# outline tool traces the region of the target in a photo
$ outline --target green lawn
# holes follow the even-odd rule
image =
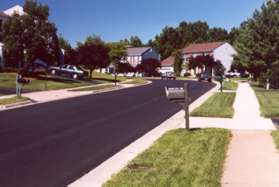
[[[196,109],[191,113],[191,116],[208,117],[213,117],[228,118],[232,118],[234,114],[233,104],[235,99],[236,93],[215,93],[214,95],[209,98],[206,102]]]
[[[37,91],[48,90],[53,90],[70,88],[83,86],[90,85],[91,85],[91,83],[83,82],[65,81],[66,80],[56,81],[50,80],[46,81],[44,80],[40,80],[32,79],[30,83],[31,84],[25,84],[23,88],[27,90]],[[11,88],[15,89],[16,83],[15,85],[16,74],[14,73],[0,73],[0,88]]]
[[[29,99],[25,97],[14,97],[10,98],[0,99],[0,105],[7,105],[16,103],[26,101],[30,100]]]
[[[223,90],[229,90],[236,91],[238,86],[238,83],[233,81],[224,81]]]
[[[140,78],[136,78],[128,82],[125,82],[125,84],[140,84],[138,85],[142,84],[146,84],[148,81],[145,80]]]
[[[95,80],[97,80],[109,82],[113,82],[115,81],[115,77],[110,74],[96,72],[94,71],[92,75],[92,79]],[[127,79],[124,77],[119,77],[118,75],[117,80],[119,82],[124,81]]]
[[[166,133],[147,150],[132,161],[123,170],[104,185],[106,187],[139,186],[182,186],[188,187],[192,186],[221,187],[221,179],[223,171],[224,161],[226,157],[226,153],[231,136],[230,131],[222,129],[211,129],[195,130],[187,132],[184,128]]]
[[[105,89],[116,88],[120,86],[110,85],[98,85],[100,86],[96,85],[98,86],[92,86],[78,89],[74,89],[70,91],[90,91],[103,90]]]
[[[255,92],[260,104],[261,115],[268,118],[274,118],[279,117],[279,90],[267,90],[263,88],[258,87],[256,84],[252,84],[252,86],[255,91]]]
[[[273,131],[272,134],[273,138],[277,148],[279,149],[279,130],[275,131]]]
[[[248,80],[248,78],[236,77],[234,78],[233,78],[230,80],[242,82],[247,82]]]

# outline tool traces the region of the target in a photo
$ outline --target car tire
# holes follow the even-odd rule
[[[51,74],[54,75],[56,74],[56,71],[55,70],[51,70]]]
[[[75,79],[79,78],[78,77],[78,75],[77,74],[73,74],[72,78]]]

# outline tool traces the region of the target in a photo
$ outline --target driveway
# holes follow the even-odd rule
[[[164,92],[164,86],[183,86],[184,81],[167,81],[155,80],[152,84],[140,87],[81,97],[41,104],[0,112],[0,186],[43,187],[55,187],[66,186],[97,166],[110,157],[146,133],[160,124],[181,109],[179,105],[170,103],[165,97]],[[190,85],[190,95],[193,101],[214,86],[213,84],[188,81]]]

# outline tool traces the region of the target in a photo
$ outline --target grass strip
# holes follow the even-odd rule
[[[253,86],[254,89],[260,105],[261,115],[267,118],[278,118],[279,116],[279,91],[277,90],[266,90],[263,88],[261,88]]]
[[[0,105],[6,105],[13,104],[21,102],[28,101],[29,99],[25,97],[18,97],[16,96],[14,97],[2,99],[0,99]]]
[[[70,90],[73,91],[92,91],[103,90],[113,88],[117,88],[120,86],[110,85],[101,85],[97,86],[94,86],[88,87],[77,89]]]
[[[223,90],[229,90],[236,91],[238,87],[238,83],[233,81],[225,81],[223,86]]]
[[[216,187],[221,186],[221,180],[226,153],[231,136],[230,131],[222,129],[207,129],[188,131],[188,132],[184,129],[169,131],[157,141],[147,150],[138,156],[132,161],[120,172],[104,185],[105,187],[124,186],[199,186]]]
[[[216,93],[212,96],[204,103],[199,107],[192,112],[190,116],[209,117],[230,118],[232,118],[234,114],[233,104],[235,99],[236,93]]]

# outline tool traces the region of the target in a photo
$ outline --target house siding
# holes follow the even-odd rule
[[[144,53],[143,56],[143,60],[150,59],[155,59],[159,61],[160,61],[160,54],[158,52],[151,48],[151,49]]]
[[[140,64],[141,64],[143,60],[152,59],[158,59],[156,60],[160,61],[160,54],[153,49],[152,48],[140,55],[133,55],[133,56],[131,55],[126,57],[127,62],[133,67],[135,67]]]
[[[233,47],[228,43],[226,43],[221,46],[215,49],[213,52],[214,59],[217,60],[221,61],[221,62],[226,69],[226,71],[229,71],[233,62],[234,58],[234,54],[235,56],[237,53]]]

